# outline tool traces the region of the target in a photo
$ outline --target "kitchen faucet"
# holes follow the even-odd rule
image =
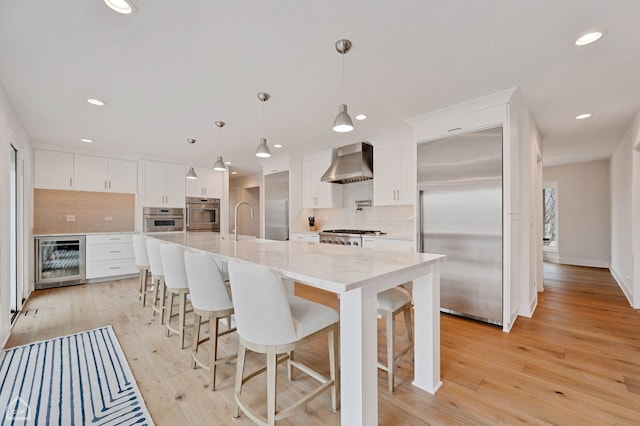
[[[237,203],[234,210],[234,235],[235,241],[238,241],[238,235],[237,233],[239,225],[238,224],[238,211],[240,206],[244,204],[248,205],[250,209],[251,214],[251,218],[254,219],[254,211],[252,206],[248,202],[242,201],[238,203]]]

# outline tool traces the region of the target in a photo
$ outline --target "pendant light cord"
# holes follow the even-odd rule
[[[344,58],[345,54],[343,53],[341,54],[342,58],[342,104],[344,104],[345,95],[345,83],[344,62]]]

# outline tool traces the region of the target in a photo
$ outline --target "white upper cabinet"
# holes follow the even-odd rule
[[[151,161],[141,161],[142,173],[142,177],[143,207],[184,207],[185,203],[186,185],[186,173],[184,165],[180,165]]]
[[[74,184],[73,180],[74,172],[74,154],[53,151],[39,150],[35,150],[34,185],[35,188],[64,190],[70,190],[74,189]]]
[[[74,155],[74,165],[75,189],[82,191],[108,192],[129,193],[136,193],[137,185],[137,163],[132,161],[82,155]]]
[[[374,206],[406,205],[415,204],[417,180],[416,146],[412,140],[402,140],[399,141],[374,145],[374,177],[373,182]]]
[[[206,168],[201,168],[195,167],[194,170],[197,176],[197,179],[186,179],[186,195],[190,197],[215,198],[222,198],[223,192],[224,172]]]
[[[303,196],[303,209],[343,207],[343,189],[341,185],[321,182],[321,177],[331,164],[333,157],[333,150],[329,149],[304,158],[303,165],[303,186],[302,190]]]

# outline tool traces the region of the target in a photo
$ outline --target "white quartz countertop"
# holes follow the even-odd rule
[[[237,260],[268,266],[277,270],[285,277],[298,281],[312,283],[319,288],[338,293],[346,292],[367,285],[377,285],[379,289],[410,280],[426,274],[432,264],[444,260],[446,256],[437,254],[421,253],[407,253],[378,250],[364,250],[359,247],[353,247],[292,241],[278,241],[252,238],[234,241],[232,235],[224,237],[217,233],[187,233],[155,233],[146,235],[165,241],[178,244],[186,247],[211,253],[217,258],[224,261]]]

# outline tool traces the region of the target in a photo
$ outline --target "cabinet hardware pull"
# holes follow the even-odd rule
[[[461,127],[456,127],[458,128],[455,128],[447,130],[447,132],[451,132],[459,130],[461,130]]]
[[[73,185],[72,182],[72,178],[71,176],[69,180],[70,182],[70,187],[74,186]]]
[[[109,269],[113,270],[116,269],[120,269],[120,267],[110,267]]]
[[[113,237],[115,238],[110,238],[110,240],[120,240],[120,238],[118,237]]]
[[[109,179],[109,189],[111,189],[111,182]]]
[[[113,250],[109,251],[109,253],[120,253],[120,251],[118,250]]]
[[[104,184],[105,189],[107,189],[107,182],[105,179]]]

